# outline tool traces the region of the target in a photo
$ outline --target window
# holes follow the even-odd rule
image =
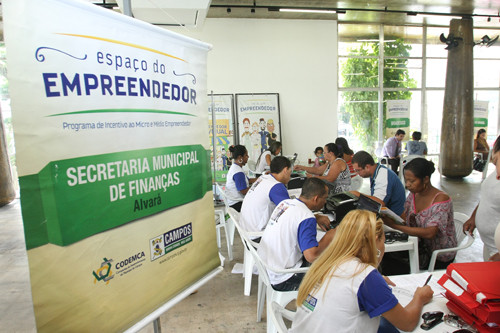
[[[449,27],[421,27],[385,26],[369,24],[347,24],[339,24],[338,51],[339,78],[338,135],[346,138],[355,150],[363,149],[372,153],[385,142],[385,116],[386,100],[410,99],[410,127],[405,140],[411,138],[411,132],[418,130],[422,132],[430,153],[439,151],[448,52],[439,38],[440,34],[448,35]],[[488,101],[488,141],[492,144],[499,130],[500,76],[500,42],[489,47],[482,44],[500,34],[500,30],[474,28],[474,100]],[[382,40],[384,46],[383,50],[378,50]]]

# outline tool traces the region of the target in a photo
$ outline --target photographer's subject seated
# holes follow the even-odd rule
[[[427,269],[433,251],[435,250],[455,247],[457,244],[453,214],[453,206],[452,201],[449,195],[432,186],[430,179],[431,175],[435,170],[434,163],[423,158],[416,158],[409,162],[404,168],[405,187],[410,191],[405,203],[405,207],[402,217],[406,222],[406,225],[399,225],[388,219],[383,220],[389,226],[395,229],[406,233],[410,235],[419,237],[419,261],[420,269]],[[437,256],[435,269],[444,269],[454,260],[456,252],[446,252]],[[383,262],[383,268],[387,267]]]
[[[334,332],[386,332],[382,329],[378,330],[381,316],[402,331],[412,331],[418,323],[423,306],[433,298],[433,290],[428,286],[418,287],[410,303],[405,308],[400,304],[389,287],[387,280],[376,270],[385,252],[383,222],[377,218],[375,213],[364,210],[355,210],[348,213],[339,226],[332,242],[310,267],[300,286],[297,299],[297,310],[290,332],[322,333],[326,328]]]

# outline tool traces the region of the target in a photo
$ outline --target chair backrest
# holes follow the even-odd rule
[[[247,164],[248,169],[253,173],[255,173],[256,167],[257,166],[255,161],[249,160],[248,159],[246,166]]]
[[[482,174],[482,179],[484,180],[486,178],[489,164],[491,163],[491,157],[493,149],[490,149],[489,152]]]
[[[247,234],[243,231],[243,236],[240,232],[240,234],[244,240],[245,244],[246,245],[254,260],[255,264],[257,267],[259,273],[259,277],[263,283],[267,286],[271,286],[271,283],[267,272],[266,265],[262,260],[258,254],[256,249],[253,244],[256,244],[249,239]]]
[[[220,184],[216,183],[216,188],[217,192],[224,203],[226,207],[226,209],[229,209],[230,207],[228,203],[227,197],[224,188]]]
[[[455,211],[454,216],[455,233],[457,241],[457,246],[452,248],[442,249],[438,250],[434,250],[431,256],[428,268],[429,273],[430,272],[434,271],[435,264],[437,257],[440,253],[452,252],[457,251],[468,248],[474,241],[474,237],[468,233],[467,235],[463,233],[463,227],[464,223],[468,220],[468,216],[462,213],[456,212]],[[462,244],[462,243],[466,237],[467,241]]]
[[[232,219],[237,229],[244,244],[250,252],[257,266],[259,273],[260,277],[265,284],[270,286],[270,281],[263,263],[261,259],[256,250],[259,244],[251,240],[247,232],[241,228],[240,221],[240,215],[237,211],[232,208],[228,208],[228,213]]]
[[[463,227],[464,223],[468,220],[469,217],[466,214],[458,212],[454,212],[454,219],[455,231],[457,242],[457,246],[460,246],[461,243],[466,236],[463,231]]]
[[[271,304],[272,311],[270,311],[271,317],[271,319],[278,333],[284,333],[288,332],[288,328],[287,328],[283,319],[284,318],[288,319],[289,320],[293,320],[295,313],[286,309],[275,301],[274,300]]]

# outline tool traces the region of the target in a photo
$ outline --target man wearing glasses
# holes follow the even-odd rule
[[[389,169],[385,166],[375,162],[372,156],[365,151],[359,151],[352,157],[352,164],[355,172],[356,172],[363,178],[370,178],[370,184],[371,198],[381,203],[398,215],[402,214],[404,210],[405,196],[405,191],[403,186],[396,173]],[[358,196],[359,196],[359,192],[355,191],[350,192]]]

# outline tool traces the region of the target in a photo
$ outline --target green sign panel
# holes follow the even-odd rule
[[[410,123],[409,118],[390,118],[386,120],[386,127],[389,128],[394,128],[409,127]]]
[[[95,234],[156,213],[202,198],[211,188],[211,176],[208,152],[200,145],[191,145],[130,151],[83,157],[50,162],[39,174],[20,177],[22,206],[26,240],[28,249],[50,243],[63,246],[68,245]]]

